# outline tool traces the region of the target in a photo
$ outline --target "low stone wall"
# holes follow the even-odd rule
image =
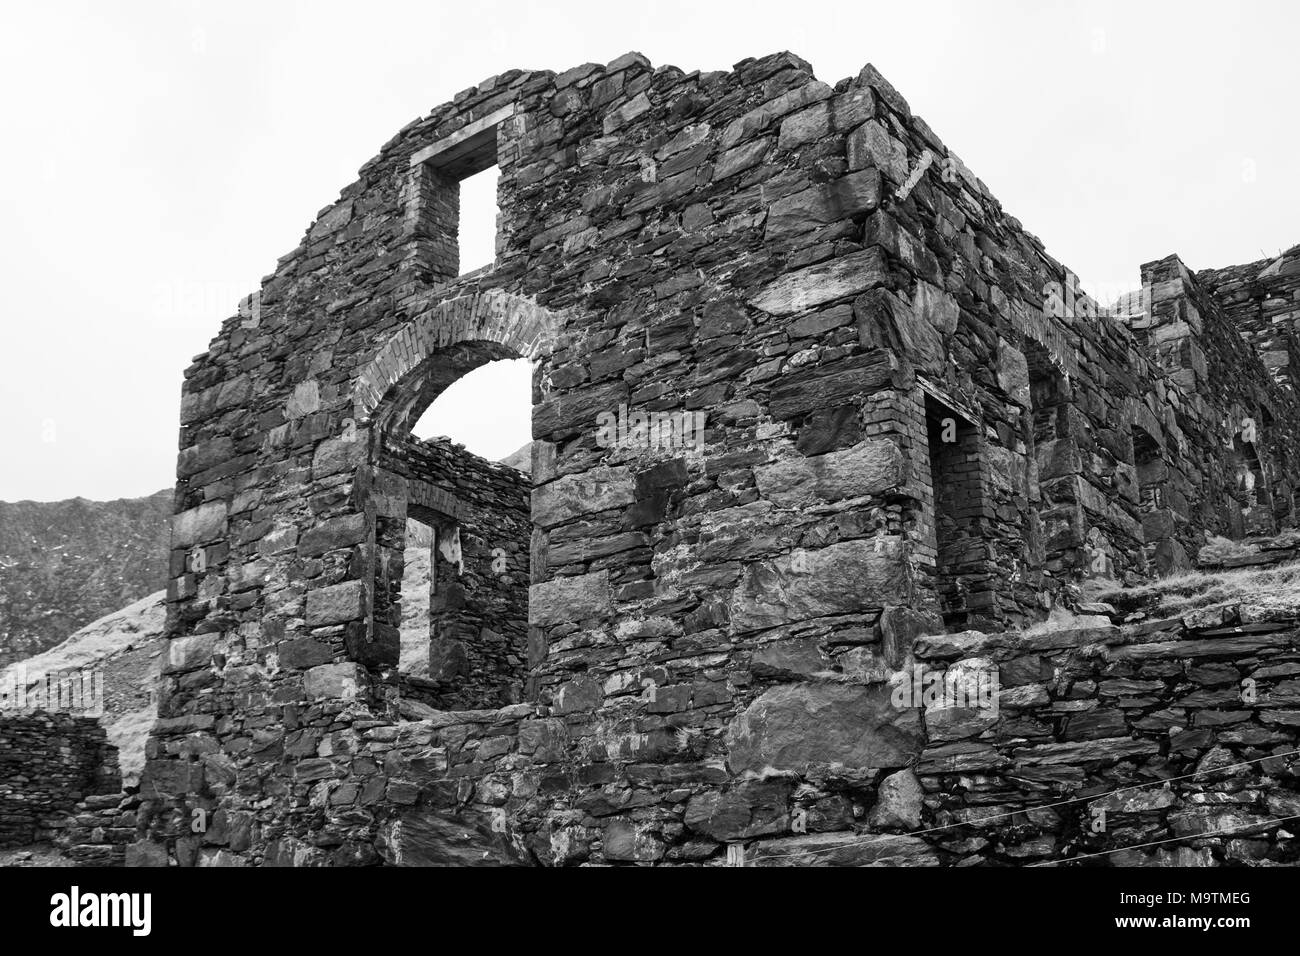
[[[79,803],[67,820],[56,841],[67,859],[78,867],[120,867],[125,865],[127,850],[136,840],[137,810],[141,801],[137,793],[131,792],[102,794],[88,797]],[[165,859],[157,861],[165,865]]]
[[[389,572],[380,578],[381,606],[387,600],[390,621],[401,619],[396,597],[401,584],[406,538],[406,518],[414,518],[437,527],[431,556],[428,664],[426,693],[437,709],[465,709],[502,706],[521,700],[526,676],[530,533],[528,476],[513,468],[484,460],[445,440],[389,439],[385,443],[385,467],[402,477],[407,497],[405,511],[379,523],[378,538]]]
[[[925,839],[951,861],[1022,864],[1073,857],[1110,865],[1211,865],[1262,861],[1295,863],[1300,853],[1293,836],[1300,813],[1300,634],[1296,613],[1240,603],[1212,605],[1173,619],[1148,619],[1116,627],[1101,618],[1098,626],[1020,634],[961,634],[924,638],[917,646],[917,659],[954,686],[995,668],[1000,686],[996,711],[962,706],[929,708],[926,715],[928,742],[914,770],[920,787]]]
[[[50,841],[66,824],[66,817],[84,796],[117,792],[121,787],[116,748],[109,744],[103,727],[95,719],[60,713],[16,712],[0,714],[0,846],[15,846]]]
[[[920,637],[908,655],[918,615],[880,622],[881,644],[823,645],[816,639],[793,637],[748,648],[746,671],[731,674],[753,700],[737,717],[711,698],[708,684],[645,686],[638,694],[661,719],[659,729],[643,734],[598,733],[582,687],[573,685],[554,705],[520,704],[494,710],[443,712],[409,723],[376,718],[357,701],[326,700],[288,715],[273,707],[259,723],[292,717],[283,748],[256,750],[259,730],[248,728],[250,747],[237,765],[195,742],[183,779],[148,779],[140,797],[100,813],[100,844],[112,843],[115,825],[136,817],[156,838],[130,848],[129,861],[191,865],[564,865],[587,864],[824,865],[1011,865],[1078,860],[1094,865],[1206,865],[1298,861],[1289,818],[1300,814],[1300,615],[1295,611],[1228,602],[1162,620],[1130,607],[1108,609],[1134,622],[1116,626],[1105,616],[1082,617],[1079,626],[997,634],[965,633]],[[191,832],[192,813],[254,779],[274,779],[285,800],[216,811],[206,833]],[[183,809],[168,808],[165,797],[188,792]],[[950,688],[931,700],[921,688]],[[669,748],[691,760],[664,759]]]

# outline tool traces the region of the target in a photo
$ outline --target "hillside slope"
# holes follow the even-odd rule
[[[165,586],[172,493],[168,490],[143,498],[96,502],[80,498],[57,502],[0,502],[0,666],[37,654],[61,642],[74,631]]]
[[[164,591],[158,591],[78,630],[53,648],[0,670],[0,687],[9,687],[11,675],[21,674],[29,686],[46,674],[71,671],[99,671],[103,673],[104,709],[100,721],[105,727],[111,742],[117,747],[125,784],[134,783],[143,765],[145,739],[156,713],[152,693],[165,657],[166,641],[162,634],[165,620]]]

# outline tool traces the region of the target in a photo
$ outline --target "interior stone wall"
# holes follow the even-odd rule
[[[1242,265],[1197,272],[1197,279],[1223,309],[1230,319],[1253,346],[1277,381],[1294,389],[1300,361],[1300,246],[1295,246],[1277,256]]]
[[[432,547],[428,667],[399,692],[440,709],[476,709],[515,703],[522,699],[526,675],[530,540],[529,483],[525,475],[511,467],[484,460],[447,441],[387,438],[380,458],[384,469],[399,477],[406,490],[405,507],[378,522],[377,543],[385,556],[375,589],[389,592],[390,626],[400,625],[400,593],[408,516],[425,522],[436,530]]]

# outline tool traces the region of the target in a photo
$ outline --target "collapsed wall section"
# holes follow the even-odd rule
[[[0,848],[50,841],[67,825],[68,815],[85,796],[116,793],[122,787],[116,748],[109,744],[104,728],[93,718],[39,711],[24,713],[0,713]]]
[[[1247,535],[1268,535],[1295,523],[1296,468],[1300,466],[1300,447],[1294,439],[1297,420],[1295,392],[1276,383],[1246,336],[1176,256],[1143,266],[1143,285],[1150,310],[1132,324],[1136,335],[1177,388],[1169,398],[1184,434],[1191,438],[1172,460],[1166,488],[1192,516],[1188,528],[1239,539]],[[1184,535],[1183,544],[1192,554],[1200,542]]]
[[[1195,277],[1220,306],[1231,321],[1256,350],[1265,366],[1280,384],[1296,389],[1300,365],[1300,245],[1274,257],[1239,266],[1202,270]]]
[[[1188,566],[1206,534],[1267,533],[1294,519],[1295,429],[1300,420],[1293,394],[1279,388],[1176,257],[1144,267],[1141,291],[1110,307],[1095,303],[1080,290],[1077,278],[1006,214],[984,186],[895,93],[880,96],[886,107],[848,139],[849,168],[879,169],[884,178],[882,206],[866,220],[866,243],[880,251],[896,291],[887,308],[882,298],[869,314],[872,340],[886,344],[914,369],[923,391],[972,410],[982,458],[991,466],[983,497],[990,507],[981,531],[988,544],[982,575],[964,577],[977,589],[944,607],[946,620],[986,626],[1026,619],[1084,579],[1137,580]]]

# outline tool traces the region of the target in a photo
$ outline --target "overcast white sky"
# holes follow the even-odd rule
[[[1177,251],[1193,269],[1254,260],[1300,242],[1300,126],[1296,121],[1300,6],[1292,2],[844,2],[648,3],[400,2],[196,2],[62,2],[6,4],[0,15],[0,78],[4,147],[0,152],[0,279],[0,500],[144,495],[173,483],[181,371],[313,219],[396,130],[462,89],[512,67],[563,69],[588,61],[606,62],[631,49],[686,69],[724,69],[743,58],[790,48],[831,84],[871,60],[1025,226],[1094,287],[1136,287],[1138,264]],[[430,428],[496,457],[527,439],[526,376],[489,367],[447,400]]]

